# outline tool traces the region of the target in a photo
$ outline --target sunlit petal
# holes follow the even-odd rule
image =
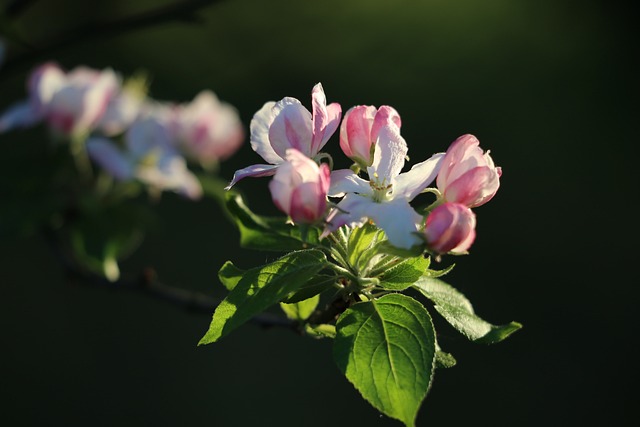
[[[433,182],[437,175],[444,153],[437,153],[427,160],[413,166],[410,171],[400,174],[396,179],[393,192],[393,198],[403,197],[411,202],[418,194]]]

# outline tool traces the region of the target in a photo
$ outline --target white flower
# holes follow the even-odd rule
[[[329,197],[344,197],[326,218],[329,224],[322,235],[326,235],[344,225],[357,226],[361,225],[368,219],[384,230],[390,243],[397,247],[408,248],[420,243],[420,239],[415,235],[422,223],[422,217],[408,204],[433,181],[438,173],[443,153],[436,154],[427,160],[413,166],[411,170],[405,173],[400,173],[404,165],[407,152],[407,144],[399,133],[399,127],[390,123],[381,128],[376,143],[372,165],[367,168],[369,181],[362,179],[350,170],[337,170],[332,173]]]

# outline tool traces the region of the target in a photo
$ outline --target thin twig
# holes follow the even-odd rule
[[[104,277],[80,267],[71,257],[66,254],[55,232],[50,229],[44,229],[42,233],[47,244],[68,275],[82,283],[118,291],[132,291],[139,292],[164,301],[188,311],[211,315],[219,305],[220,301],[202,293],[168,285],[159,281],[154,270],[150,268],[145,269],[141,274],[135,277],[122,277],[115,281],[110,281]],[[252,317],[251,322],[262,327],[282,327],[297,330],[297,324],[289,319],[269,313],[264,313]]]

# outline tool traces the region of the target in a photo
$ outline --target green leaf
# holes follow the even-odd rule
[[[334,325],[329,324],[325,324],[311,325],[307,324],[305,327],[305,332],[309,335],[313,337],[320,338],[335,338],[336,334],[336,329]]]
[[[337,332],[333,351],[334,359],[340,369],[365,399],[377,409],[390,417],[400,420],[407,426],[414,426],[416,416],[420,406],[430,386],[434,369],[436,348],[435,333],[431,319],[424,306],[412,298],[401,294],[393,293],[372,301],[357,303],[345,311],[340,317],[336,325]]]
[[[394,246],[386,240],[379,247],[379,252],[397,256],[404,258],[408,258],[415,257],[422,254],[424,251],[424,244],[415,245],[409,249],[399,248]]]
[[[215,311],[208,331],[200,341],[199,345],[211,343],[216,341],[247,321],[253,316],[278,302],[303,285],[313,276],[323,269],[326,263],[326,258],[323,252],[313,249],[293,252],[282,257],[276,261],[259,268],[248,270],[232,289],[227,297],[218,306]]]
[[[218,273],[219,279],[223,285],[228,291],[232,291],[240,280],[241,280],[243,275],[247,272],[247,270],[243,270],[235,266],[231,261],[227,261],[220,269]]]
[[[441,351],[436,351],[436,368],[450,368],[456,365],[457,363],[456,359],[449,353]]]
[[[299,302],[308,299],[321,293],[332,287],[336,281],[336,276],[320,275],[316,275],[310,279],[296,291],[288,295],[282,302],[289,304]]]
[[[408,259],[392,267],[380,276],[380,286],[386,289],[395,290],[403,290],[409,287],[421,277],[430,264],[430,259],[422,256]]]
[[[452,271],[455,266],[455,263],[454,263],[441,270],[437,270],[427,269],[424,274],[424,276],[434,278],[440,277],[445,275]]]
[[[498,326],[490,324],[476,315],[470,302],[465,296],[450,285],[438,279],[427,277],[422,277],[412,286],[429,299],[435,303],[435,308],[455,329],[474,342],[488,344],[495,343],[503,340],[523,326],[516,322]]]
[[[369,223],[365,223],[363,226],[353,229],[349,235],[347,252],[348,254],[348,260],[349,264],[360,269],[365,267],[359,262],[362,256],[368,252],[373,244],[377,241],[377,237],[381,230]]]
[[[280,303],[281,308],[285,313],[289,319],[294,320],[303,321],[307,319],[314,311],[318,304],[320,299],[318,294],[308,299],[294,303],[289,304],[285,303]]]
[[[315,228],[303,228],[286,223],[285,217],[265,217],[254,214],[246,205],[242,197],[238,193],[228,192],[226,202],[227,211],[233,217],[240,232],[240,243],[242,247],[259,250],[278,251],[287,251],[303,249],[319,245],[319,231]]]

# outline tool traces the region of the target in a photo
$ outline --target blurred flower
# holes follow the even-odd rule
[[[127,79],[116,95],[111,98],[104,113],[96,125],[96,130],[105,135],[112,136],[123,133],[133,123],[144,108],[146,104],[150,102],[147,98],[147,94],[146,81],[144,77],[134,77]]]
[[[370,181],[366,181],[350,170],[337,170],[332,173],[329,197],[344,197],[330,213],[327,219],[328,223],[323,236],[346,224],[353,226],[362,225],[367,218],[384,230],[390,243],[401,248],[409,248],[421,242],[415,234],[421,225],[422,217],[408,204],[434,180],[439,169],[442,153],[436,154],[427,160],[413,166],[411,170],[405,173],[399,173],[404,165],[407,152],[406,141],[400,136],[398,126],[391,122],[379,129],[372,164],[367,169]]]
[[[314,158],[332,135],[338,128],[341,116],[341,107],[336,102],[326,106],[326,97],[322,86],[319,82],[312,90],[312,114],[295,98],[287,97],[277,102],[268,102],[254,115],[250,125],[250,140],[252,149],[270,164],[258,164],[236,171],[228,189],[240,180],[246,177],[256,177],[273,175],[280,164],[284,162],[286,150],[290,148],[295,148],[307,157]]]
[[[220,102],[214,93],[210,91],[203,91],[189,104],[185,104],[178,107],[177,116],[177,132],[180,145],[186,156],[206,166],[227,158],[237,151],[244,139],[245,134],[237,110],[228,104]]]
[[[42,120],[46,121],[55,132],[72,136],[87,133],[93,129],[105,112],[110,101],[118,92],[120,87],[119,79],[111,69],[100,71],[84,67],[78,67],[66,73],[55,63],[45,63],[33,71],[28,81],[29,99],[13,106],[0,117],[0,133],[12,128],[30,126]]]
[[[159,104],[151,107],[131,125],[124,136],[124,149],[111,140],[103,137],[91,137],[87,142],[87,148],[90,158],[98,164],[108,173],[118,180],[127,180],[136,179],[144,183],[154,190],[168,190],[173,191],[192,199],[196,199],[202,196],[202,189],[198,179],[188,170],[185,159],[176,151],[172,141],[174,131],[172,128],[173,110],[168,106]]]
[[[435,252],[440,254],[447,253],[459,254],[467,251],[475,239],[476,231],[475,233],[476,219],[475,214],[464,204],[447,202],[437,207],[430,212],[426,219],[424,232],[426,239],[428,248]]]
[[[294,223],[314,223],[323,218],[326,210],[327,202],[327,193],[330,181],[330,171],[328,165],[323,163],[319,167],[317,163],[296,149],[291,148],[286,150],[285,161],[278,169],[269,185],[273,200],[276,205],[280,210],[289,215]]]
[[[460,137],[450,145],[446,153],[436,181],[438,189],[446,201],[460,203],[471,208],[479,206],[489,201],[496,193],[500,184],[499,179],[502,173],[501,167],[496,167],[487,150],[485,154],[479,146],[479,141],[472,135],[467,134]]]
[[[372,165],[371,153],[376,141],[381,127],[385,125],[391,120],[399,129],[401,125],[401,120],[399,115],[396,110],[389,106],[381,106],[379,110],[372,106],[359,105],[351,108],[346,112],[340,128],[340,145],[345,155],[357,163],[363,168]]]

